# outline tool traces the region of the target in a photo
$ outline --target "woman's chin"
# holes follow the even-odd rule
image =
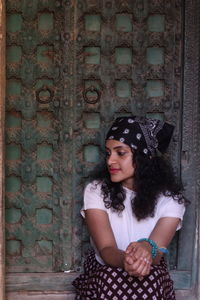
[[[117,183],[117,182],[121,182],[121,180],[115,176],[110,176],[111,181]]]

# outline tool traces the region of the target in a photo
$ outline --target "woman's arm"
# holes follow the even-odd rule
[[[169,217],[164,217],[160,219],[159,219],[156,225],[151,233],[149,237],[149,239],[153,240],[158,246],[158,248],[164,247],[167,248],[173,237],[174,236],[180,220],[179,218]],[[144,242],[134,242],[129,245],[126,251],[126,257],[128,258],[130,254],[132,258],[133,257],[138,260],[142,258],[144,259],[145,258],[149,260],[148,253],[152,253],[151,252],[152,247],[150,246],[148,242],[142,241]],[[154,264],[158,264],[163,254],[162,252],[158,251],[157,254],[156,258],[151,262]]]
[[[149,237],[151,239],[158,245],[158,248],[165,247],[166,249],[169,245],[176,232],[178,226],[181,220],[179,218],[169,217],[164,217],[160,219],[159,219],[155,227]],[[158,264],[163,254],[162,252],[158,251],[158,253],[155,259],[153,260],[153,264]]]
[[[85,211],[85,215],[86,221],[90,235],[101,256],[105,263],[114,267],[118,267],[125,268],[124,262],[125,256],[125,252],[117,248],[117,246],[113,232],[106,212],[102,210],[98,209],[89,209]],[[131,259],[131,264],[128,264],[127,272],[131,275],[140,276],[143,271],[144,275],[148,272],[150,266],[146,261],[142,259],[138,259],[138,262],[133,256]]]
[[[85,211],[85,216],[86,222],[90,235],[98,250],[102,258],[106,264],[116,267],[126,268],[125,269],[130,275],[139,276],[143,276],[148,275],[150,271],[150,267],[151,263],[158,264],[163,254],[164,253],[159,252],[156,258],[152,262],[151,255],[151,246],[146,242],[134,242],[130,244],[125,252],[117,248],[115,238],[106,212],[102,210],[98,209],[89,209]],[[173,237],[175,233],[180,220],[179,218],[164,217],[160,219],[157,223],[155,227],[149,237],[151,239],[160,247],[167,247]]]
[[[90,235],[102,258],[105,263],[115,267],[124,267],[124,251],[118,249],[112,229],[109,220],[107,213],[105,211],[98,209],[89,209],[85,211],[85,216],[86,222]]]

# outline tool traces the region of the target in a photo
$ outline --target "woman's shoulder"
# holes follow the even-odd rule
[[[97,181],[93,181],[89,183],[85,187],[83,200],[84,204],[82,210],[93,209],[97,209],[106,210],[103,200],[103,199],[101,191],[101,183]]]
[[[94,180],[86,184],[85,189],[83,190],[87,191],[91,191],[89,192],[96,190],[96,191],[100,191],[101,189],[102,183],[103,182],[98,180]]]
[[[164,192],[166,193],[162,193],[158,196],[156,210],[161,216],[175,216],[179,217],[184,215],[185,209],[184,199],[182,195],[181,194],[173,195],[173,194],[169,192]]]
[[[164,192],[160,193],[157,199],[157,203],[163,204],[172,203],[170,202],[175,203],[173,202],[180,204],[184,204],[184,198],[182,194],[181,193],[179,194],[175,194],[169,191]]]

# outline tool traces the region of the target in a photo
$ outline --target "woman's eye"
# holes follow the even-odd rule
[[[105,156],[108,157],[110,156],[110,153],[109,152],[105,152]]]
[[[120,156],[123,156],[127,153],[125,152],[118,152],[117,154]]]

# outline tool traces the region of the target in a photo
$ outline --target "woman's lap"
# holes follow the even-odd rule
[[[84,266],[84,273],[74,280],[73,284],[77,291],[76,300],[92,300],[96,299],[113,300],[127,300],[131,299],[136,300],[175,300],[175,297],[173,287],[173,283],[170,278],[164,260],[162,260],[160,264],[152,267],[149,276],[141,278],[130,276],[122,269],[99,264],[95,258],[94,252],[91,252],[86,259]]]

